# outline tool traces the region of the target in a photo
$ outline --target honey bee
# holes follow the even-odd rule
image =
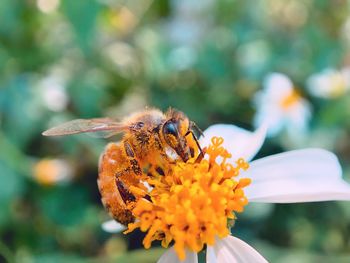
[[[182,112],[174,109],[169,109],[165,114],[157,109],[149,109],[133,114],[120,122],[107,118],[85,119],[79,119],[73,120],[43,132],[44,136],[53,136],[68,135],[80,133],[92,133],[103,132],[105,138],[120,133],[124,133],[121,141],[109,143],[100,157],[99,164],[99,173],[97,182],[101,197],[102,202],[109,214],[117,221],[125,225],[135,220],[132,214],[130,204],[134,204],[139,198],[145,198],[151,201],[146,191],[137,191],[137,189],[147,189],[144,184],[145,178],[148,177],[163,176],[169,169],[171,163],[178,162],[186,162],[193,157],[197,161],[203,158],[204,154],[199,144],[195,133],[202,134],[197,126]]]

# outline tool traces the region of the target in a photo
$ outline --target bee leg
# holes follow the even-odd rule
[[[195,163],[199,163],[204,157],[204,156],[206,149],[202,149],[197,139],[192,130],[190,130],[184,135],[186,136],[190,134],[191,134],[196,144],[199,151],[199,155],[197,157],[195,161]]]
[[[142,175],[142,171],[140,166],[139,163],[135,157],[135,154],[133,149],[131,145],[128,141],[125,141],[124,144],[125,151],[127,156],[128,156],[131,168],[133,172],[137,175]]]
[[[155,169],[155,170],[160,176],[164,176],[165,174],[164,170],[159,166],[158,165]]]
[[[207,148],[206,147],[202,149],[201,150],[201,151],[199,155],[197,157],[195,161],[195,163],[197,163],[201,162],[204,157],[204,156],[206,152]]]
[[[167,159],[167,163],[172,164],[176,164],[176,160],[174,160],[170,158],[169,157],[166,153],[162,153],[161,155],[166,161]]]
[[[149,196],[148,194],[143,197],[143,198],[150,202],[152,202],[152,200],[150,196],[150,194]]]
[[[131,145],[128,141],[125,141],[124,144],[125,151],[127,156],[128,156],[130,164],[130,168],[127,168],[132,171],[135,175],[140,176],[142,175],[142,171],[140,166],[139,163],[135,157],[135,154],[133,149]],[[120,192],[123,193],[123,190],[126,194],[126,196],[125,196],[127,201],[135,201],[136,199],[132,192],[134,192],[128,189],[124,186],[120,183],[121,184],[117,185]],[[151,201],[150,197],[147,193],[142,197],[147,200]],[[160,170],[155,170],[160,174]],[[163,174],[164,176],[164,171]]]
[[[132,194],[123,182],[124,181],[120,180],[118,176],[116,176],[116,185],[118,189],[120,195],[125,204],[127,204],[131,202],[135,202],[136,201],[136,197]]]

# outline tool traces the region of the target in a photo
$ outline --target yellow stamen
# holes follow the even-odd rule
[[[152,202],[142,198],[137,201],[132,211],[136,219],[135,223],[129,224],[128,229],[123,233],[128,233],[137,228],[147,233],[143,241],[145,248],[149,248],[154,240],[162,240],[162,246],[167,247],[173,240],[175,251],[181,260],[185,260],[185,248],[197,252],[202,250],[204,245],[214,245],[216,236],[223,238],[230,234],[229,227],[236,218],[235,212],[242,212],[248,201],[243,192],[243,188],[250,184],[250,179],[246,178],[236,179],[240,171],[248,169],[249,165],[242,159],[237,160],[235,165],[226,162],[231,156],[223,146],[223,138],[214,137],[206,152],[206,158],[199,163],[191,162],[184,163],[180,162],[173,164],[168,173],[158,178],[149,179],[148,183],[155,186],[148,194],[151,198]],[[216,162],[218,157],[222,159],[221,163]]]

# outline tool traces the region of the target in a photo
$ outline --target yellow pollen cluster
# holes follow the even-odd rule
[[[204,245],[213,245],[216,237],[223,238],[230,234],[228,222],[236,219],[235,212],[242,212],[248,201],[243,192],[243,188],[251,183],[249,178],[236,179],[241,169],[246,170],[250,166],[242,159],[237,160],[235,165],[225,162],[232,156],[222,146],[223,138],[213,137],[210,145],[206,151],[206,158],[198,162],[176,163],[169,174],[158,178],[149,179],[148,183],[154,187],[150,194],[151,202],[142,198],[138,200],[133,210],[137,222],[129,224],[126,234],[137,228],[147,233],[143,241],[145,248],[149,248],[154,240],[161,240],[162,246],[167,247],[173,240],[176,253],[181,260],[185,259],[185,248],[198,252],[202,250]]]

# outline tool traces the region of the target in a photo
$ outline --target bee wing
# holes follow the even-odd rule
[[[128,126],[121,123],[108,118],[96,118],[94,119],[78,119],[67,122],[47,130],[42,133],[45,136],[59,136],[76,134],[81,133],[94,133],[95,135],[99,135],[99,137],[109,137],[113,135],[127,130]]]

